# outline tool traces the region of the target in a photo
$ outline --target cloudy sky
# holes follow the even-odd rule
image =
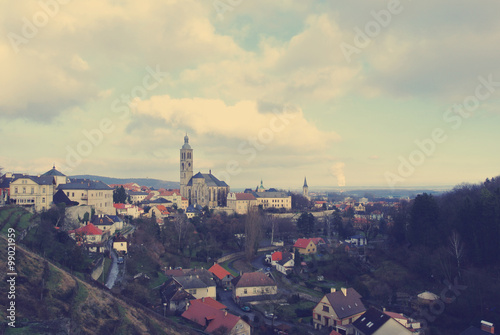
[[[291,0],[270,1],[252,0],[95,0],[79,1],[61,0],[17,1],[0,0],[0,129],[2,136],[0,166],[10,172],[43,173],[55,164],[64,174],[91,174],[119,177],[146,177],[179,181],[179,150],[187,132],[194,151],[194,171],[212,172],[235,188],[254,187],[263,179],[265,187],[300,188],[306,175],[310,187],[366,186],[401,187],[477,182],[500,174],[500,130],[500,20],[500,2],[492,0],[477,2],[461,0],[388,1],[368,0],[351,1]]]

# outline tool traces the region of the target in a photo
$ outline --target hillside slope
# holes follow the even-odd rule
[[[18,274],[15,287],[16,329],[12,329],[4,323],[0,326],[0,333],[5,334],[176,334],[193,334],[190,330],[163,318],[155,313],[139,305],[132,306],[126,302],[113,296],[108,292],[84,282],[45,260],[39,256],[23,248],[16,245],[16,269]],[[1,235],[0,242],[0,266],[3,274],[0,286],[0,291],[5,293],[0,296],[0,319],[6,320],[6,309],[10,301],[7,296],[8,288],[6,273],[7,245],[5,238]]]
[[[141,186],[145,186],[152,187],[156,189],[162,188],[169,189],[174,189],[179,188],[179,182],[167,181],[157,179],[145,178],[119,178],[107,177],[92,175],[76,175],[74,176],[70,176],[70,178],[78,178],[85,179],[98,180],[108,185],[113,184],[117,184],[136,183]]]

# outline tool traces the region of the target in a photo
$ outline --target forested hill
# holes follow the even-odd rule
[[[141,186],[145,186],[152,187],[156,189],[164,188],[167,189],[179,189],[179,182],[166,181],[157,179],[143,178],[117,178],[107,177],[92,175],[76,175],[74,176],[70,176],[70,178],[78,178],[94,180],[98,180],[108,185],[113,184],[117,184],[136,183]]]
[[[436,197],[425,193],[418,196],[396,216],[393,233],[396,241],[408,243],[413,246],[421,246],[436,250],[442,248],[449,249],[454,248],[455,258],[459,257],[462,265],[466,264],[474,266],[500,265],[500,176],[479,184],[464,184],[457,186],[453,190]]]

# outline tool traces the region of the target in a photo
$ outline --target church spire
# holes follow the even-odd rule
[[[304,177],[304,183],[303,187],[308,187],[306,179],[306,177]]]

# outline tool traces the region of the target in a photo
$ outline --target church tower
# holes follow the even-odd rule
[[[184,144],[180,150],[180,192],[182,197],[189,198],[186,186],[191,179],[193,175],[193,150],[189,144],[189,139],[187,135],[184,138]]]
[[[304,179],[303,192],[303,196],[307,198],[308,199],[309,199],[308,188],[307,182],[306,180],[306,176]]]

